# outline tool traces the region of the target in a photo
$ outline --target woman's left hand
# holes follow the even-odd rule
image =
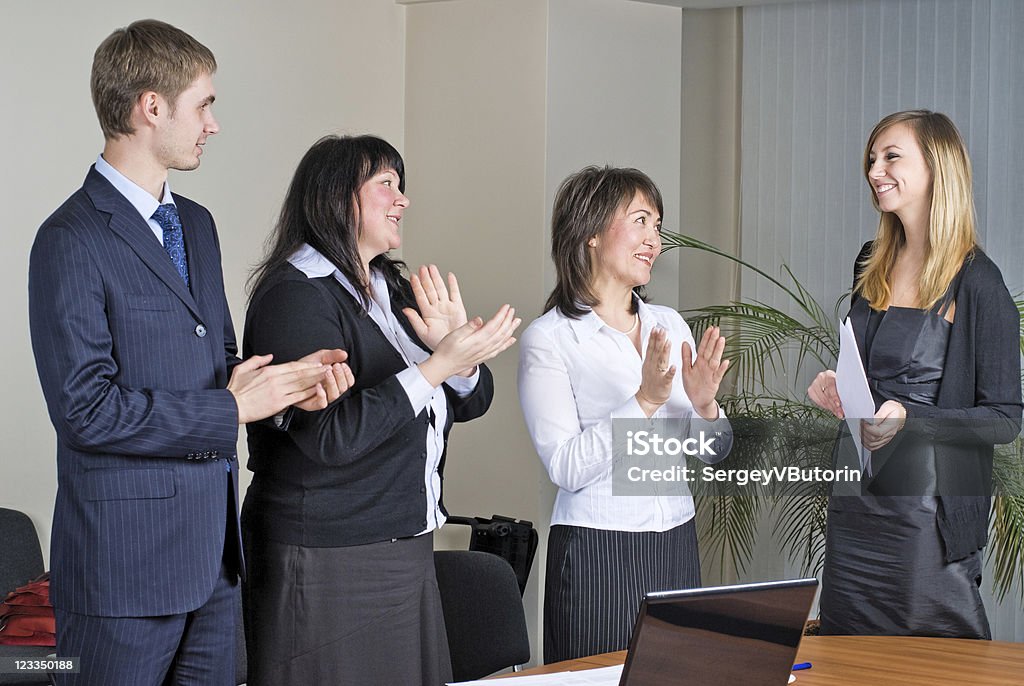
[[[715,399],[720,383],[730,364],[730,360],[722,360],[726,340],[720,333],[718,326],[708,328],[704,333],[697,349],[697,359],[691,363],[692,353],[689,343],[682,343],[682,378],[684,389],[694,408],[704,419],[713,420],[719,418],[719,409]]]
[[[901,403],[888,399],[879,409],[872,420],[861,420],[861,435],[863,446],[872,452],[886,446],[904,426],[907,415],[906,409]]]
[[[418,310],[406,307],[403,311],[417,335],[432,351],[436,351],[438,345],[442,339],[452,331],[466,324],[468,318],[455,275],[449,271],[447,289],[436,265],[420,266],[418,273],[411,274],[410,281]]]

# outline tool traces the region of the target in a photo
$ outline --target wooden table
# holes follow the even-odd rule
[[[810,636],[803,638],[795,662],[812,662],[812,669],[797,672],[796,686],[932,686],[936,684],[968,684],[972,686],[1018,686],[1024,684],[1024,643],[1019,643],[911,637],[847,636]],[[572,671],[621,664],[625,659],[625,650],[524,670],[520,675]]]

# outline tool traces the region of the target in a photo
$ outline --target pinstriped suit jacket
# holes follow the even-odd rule
[[[219,243],[210,213],[185,197],[174,196],[183,225],[192,292],[184,284],[166,252],[136,209],[92,167],[83,185],[39,229],[30,257],[29,298],[32,345],[48,411],[57,435],[58,486],[51,543],[52,598],[55,606],[76,613],[103,616],[154,616],[192,611],[209,598],[220,570],[226,530],[237,536],[237,514],[229,514],[227,466],[237,494],[237,407],[226,387],[230,367],[237,363],[235,338],[224,292]]]

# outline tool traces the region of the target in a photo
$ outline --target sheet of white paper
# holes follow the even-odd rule
[[[836,367],[836,376],[837,388],[850,431],[859,454],[862,469],[871,477],[870,462],[870,452],[862,446],[860,431],[860,419],[865,418],[871,419],[875,414],[874,404],[851,323],[848,318],[839,325],[840,341],[840,352]]]
[[[618,686],[623,666],[614,666],[594,669],[538,675],[522,676],[508,682],[510,685],[525,686]],[[495,686],[504,682],[501,680],[481,680],[465,682],[451,683],[447,686]]]

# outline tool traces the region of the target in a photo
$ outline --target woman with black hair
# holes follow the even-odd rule
[[[396,149],[377,137],[322,138],[303,156],[291,184],[266,259],[255,269],[243,344],[247,355],[272,353],[276,362],[298,359],[327,341],[347,351],[355,383],[339,399],[320,412],[293,410],[268,424],[249,428],[251,482],[241,514],[249,577],[244,592],[250,684],[440,684],[451,679],[450,660],[433,565],[432,532],[445,522],[441,485],[447,437],[453,422],[473,419],[485,413],[494,394],[491,374],[483,364],[513,344],[518,318],[506,304],[487,322],[467,317],[454,274],[445,283],[435,266],[421,268],[408,282],[402,275],[402,264],[386,254],[400,245],[399,223],[409,202],[404,193],[404,164]]]

